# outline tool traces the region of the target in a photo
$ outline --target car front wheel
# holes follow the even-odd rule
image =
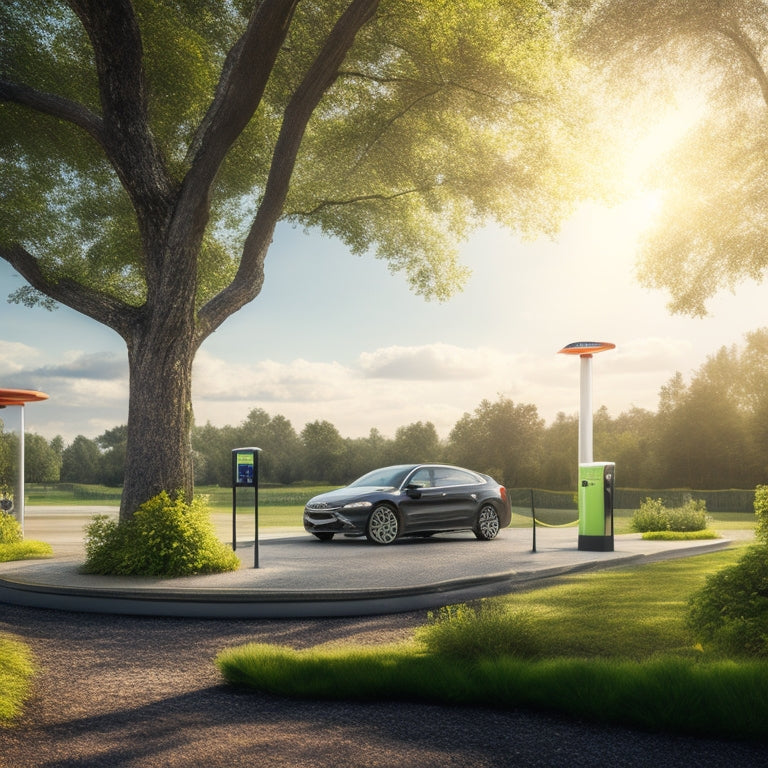
[[[495,507],[491,504],[485,504],[480,509],[476,526],[473,530],[476,537],[481,540],[491,540],[496,537],[500,529],[500,522],[498,513]]]
[[[370,542],[381,545],[387,545],[392,543],[400,536],[400,520],[396,512],[392,507],[383,504],[374,508],[368,520],[366,531],[366,536]]]

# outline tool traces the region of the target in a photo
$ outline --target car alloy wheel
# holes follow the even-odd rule
[[[381,545],[385,545],[393,543],[398,537],[400,533],[400,523],[399,518],[395,510],[387,505],[383,504],[374,508],[368,520],[366,535],[369,541]]]
[[[484,504],[479,511],[477,525],[474,531],[477,538],[481,540],[491,540],[496,537],[500,529],[499,515],[495,507],[491,504]]]

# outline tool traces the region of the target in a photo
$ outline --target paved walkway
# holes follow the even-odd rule
[[[102,613],[190,617],[249,618],[332,617],[384,614],[428,608],[469,599],[512,591],[528,582],[572,572],[695,554],[728,546],[733,539],[749,538],[750,532],[735,531],[720,540],[684,542],[646,542],[637,534],[616,536],[613,552],[578,551],[576,528],[538,529],[535,553],[530,529],[506,529],[492,542],[480,542],[470,533],[441,534],[427,539],[404,539],[392,546],[376,547],[361,539],[338,538],[324,543],[298,529],[260,534],[257,552],[253,541],[237,541],[241,567],[237,572],[180,578],[101,577],[79,573],[83,558],[82,537],[83,523],[97,511],[32,509],[25,521],[25,538],[49,541],[54,548],[54,559],[19,561],[0,564],[0,602],[29,606]],[[225,520],[219,521],[221,539],[226,540]]]

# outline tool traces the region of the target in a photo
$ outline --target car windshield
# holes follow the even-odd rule
[[[413,469],[413,465],[398,465],[375,470],[370,472],[351,483],[349,487],[391,487],[395,488],[399,487],[407,474]]]

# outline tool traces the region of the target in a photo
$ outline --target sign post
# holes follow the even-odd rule
[[[258,496],[259,476],[258,464],[260,448],[254,447],[232,449],[233,489],[232,548],[236,551],[236,523],[237,501],[237,487],[254,487],[254,568],[259,568],[259,545],[258,514],[259,494]]]

